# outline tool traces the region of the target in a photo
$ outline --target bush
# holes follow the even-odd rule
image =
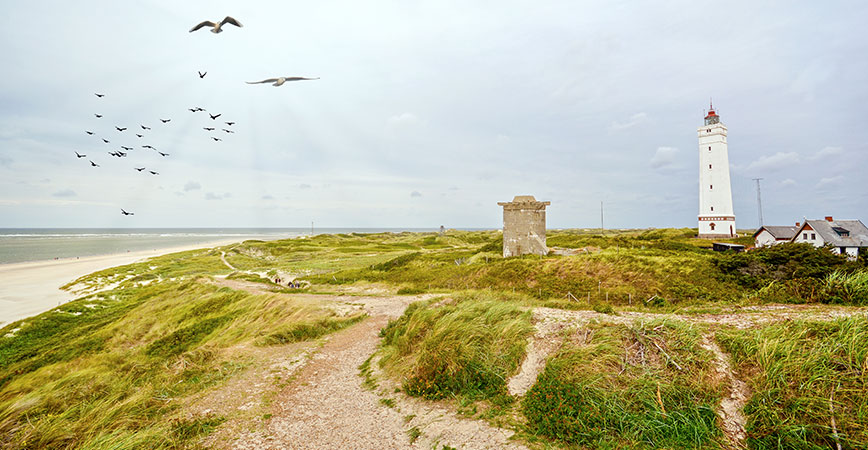
[[[760,248],[747,252],[728,254],[724,254],[715,260],[715,264],[725,276],[730,277],[743,286],[754,288],[762,288],[772,281],[780,281],[807,278],[822,278],[839,269],[855,268],[854,264],[848,262],[845,257],[834,254],[827,249],[815,247],[807,243],[789,243]]]
[[[825,279],[822,288],[822,294],[821,301],[825,303],[851,304],[860,305],[868,305],[868,270],[859,270],[859,271],[849,274],[840,271],[836,271],[828,275]]]

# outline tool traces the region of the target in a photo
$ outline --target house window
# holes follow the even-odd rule
[[[803,233],[803,239],[806,240],[808,239],[808,235],[805,231],[805,233]]]
[[[812,240],[816,240],[816,235],[815,233],[811,233],[811,238]]]
[[[707,133],[708,131],[710,134],[711,130],[712,129],[707,129]]]

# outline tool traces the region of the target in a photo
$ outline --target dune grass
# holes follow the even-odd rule
[[[216,428],[225,418],[207,416],[190,418],[178,415],[189,396],[216,385],[246,368],[244,357],[230,357],[222,350],[246,343],[277,344],[317,338],[361,320],[363,316],[335,317],[333,312],[312,301],[293,300],[285,296],[259,295],[218,287],[199,279],[164,282],[140,286],[131,285],[80,299],[30,319],[7,326],[0,333],[0,448],[30,449],[103,448],[195,448],[198,438]],[[304,333],[285,332],[304,328]],[[289,335],[291,339],[274,338]]]
[[[719,448],[722,436],[716,425],[715,407],[720,397],[721,388],[713,376],[712,355],[699,346],[700,331],[694,326],[674,321],[659,321],[633,325],[592,324],[581,330],[568,333],[563,348],[548,361],[546,367],[522,402],[521,408],[527,419],[528,434],[558,443],[589,448]]]
[[[810,449],[835,448],[839,444],[845,449],[868,448],[868,320],[864,317],[854,317],[831,322],[794,321],[753,330],[732,330],[718,334],[718,339],[726,350],[731,353],[742,378],[747,380],[753,393],[745,408],[747,422],[748,446],[753,449]]]
[[[409,395],[432,399],[460,396],[472,400],[493,399],[506,396],[506,379],[516,371],[524,355],[527,336],[532,332],[529,312],[520,310],[515,303],[505,301],[492,293],[476,292],[453,295],[448,298],[413,303],[399,319],[392,321],[382,331],[383,338],[380,363],[382,367],[402,381],[402,389]]]

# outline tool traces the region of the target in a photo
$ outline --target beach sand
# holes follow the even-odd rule
[[[76,298],[73,294],[59,289],[63,285],[84,275],[112,267],[123,265],[166,254],[202,248],[208,248],[235,243],[239,240],[222,240],[209,243],[124,253],[74,258],[7,264],[0,264],[0,328],[15,321],[42,313]]]

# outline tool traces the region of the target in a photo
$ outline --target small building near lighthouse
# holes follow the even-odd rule
[[[546,215],[545,208],[552,203],[548,201],[537,201],[533,195],[520,195],[514,197],[513,202],[497,202],[503,209],[503,257],[518,256],[525,254],[547,255],[548,251],[546,244]]]
[[[698,234],[700,238],[715,239],[736,237],[736,225],[732,199],[728,157],[727,128],[720,122],[720,117],[711,105],[704,119],[704,125],[698,129],[699,149],[699,199]]]

